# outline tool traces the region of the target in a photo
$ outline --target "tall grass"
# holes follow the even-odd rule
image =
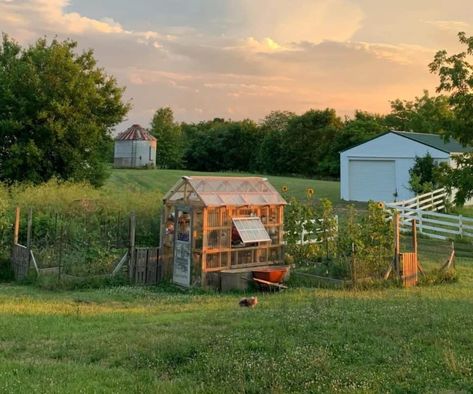
[[[8,256],[12,239],[15,206],[22,210],[21,220],[20,243],[26,242],[26,218],[28,209],[33,209],[33,249],[38,255],[43,266],[58,266],[58,259],[68,263],[74,273],[96,274],[106,273],[119,255],[124,253],[119,249],[125,247],[128,236],[128,219],[131,212],[135,212],[137,227],[137,244],[145,246],[157,246],[159,235],[159,216],[162,198],[162,193],[156,190],[148,191],[129,189],[124,185],[123,189],[99,189],[85,183],[60,182],[54,179],[41,185],[15,185],[10,187],[0,186],[0,256]]]

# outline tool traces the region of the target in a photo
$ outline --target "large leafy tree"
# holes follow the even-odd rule
[[[286,111],[273,111],[265,117],[259,126],[262,134],[262,139],[258,155],[258,169],[266,173],[275,174],[281,174],[287,172],[284,156],[284,136],[287,131],[288,125],[290,120],[296,117],[294,113]]]
[[[310,110],[300,116],[292,118],[288,123],[287,130],[283,137],[284,152],[282,152],[282,157],[286,164],[286,173],[291,173],[300,174],[308,176],[320,175],[329,176],[338,176],[338,165],[333,156],[332,144],[336,137],[341,131],[343,126],[343,122],[336,114],[335,110],[331,109],[323,110]]]
[[[175,122],[173,112],[170,107],[163,107],[156,110],[151,123],[151,134],[157,138],[157,144],[156,161],[158,166],[162,168],[179,168],[182,166],[183,154],[183,140],[181,126]]]
[[[433,61],[429,66],[431,72],[438,74],[440,81],[437,91],[446,93],[448,96],[448,101],[452,109],[454,116],[451,126],[447,131],[446,136],[455,138],[465,145],[473,145],[473,64],[469,63],[471,56],[473,56],[473,36],[469,37],[463,32],[458,34],[460,43],[465,45],[466,49],[459,53],[449,56],[446,50],[437,51]],[[459,156],[457,162],[457,168],[447,168],[444,174],[444,178],[448,186],[458,188],[456,195],[456,202],[461,204],[473,196],[473,154],[467,154],[469,155]]]
[[[257,167],[257,162],[258,158],[257,154],[262,138],[261,131],[254,122],[250,120],[236,121],[227,121],[217,118],[212,121],[189,125],[185,125],[184,129],[187,142],[185,154],[185,160],[187,168],[194,170],[209,171],[222,171],[226,170],[245,171],[255,171]]]
[[[55,39],[49,42],[44,38],[39,39],[34,45],[24,48],[4,34],[0,47],[0,181],[10,182],[21,181],[40,183],[54,177],[63,180],[86,180],[96,185],[100,185],[106,176],[107,149],[111,141],[110,130],[123,119],[129,109],[129,105],[122,102],[123,88],[117,86],[116,80],[97,66],[92,50],[76,53],[77,43],[71,40],[59,41]]]
[[[412,131],[422,133],[435,133],[439,134],[443,133],[450,128],[454,115],[448,97],[444,95],[434,96],[430,96],[428,91],[425,91],[421,97],[417,97],[412,101],[397,99],[391,102],[391,113],[385,116],[385,124],[391,129],[407,131]]]

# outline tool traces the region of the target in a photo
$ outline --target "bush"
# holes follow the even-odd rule
[[[449,283],[453,283],[458,281],[458,275],[456,270],[452,268],[448,269],[450,270],[445,270],[437,269],[419,276],[418,284],[421,286],[429,286],[433,285]]]
[[[379,280],[388,268],[393,255],[393,230],[391,222],[386,222],[385,217],[384,207],[378,203],[370,202],[366,213],[360,216],[352,205],[348,208],[346,220],[338,223],[329,200],[322,200],[315,204],[309,199],[306,203],[293,199],[286,209],[285,222],[287,246],[287,252],[294,263],[299,266],[312,267],[313,274],[340,279],[357,280]],[[301,239],[302,231],[313,232],[317,229],[317,243],[301,245],[297,242]]]

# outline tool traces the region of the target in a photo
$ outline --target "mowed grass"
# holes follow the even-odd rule
[[[335,205],[340,204],[340,197],[339,182],[335,181],[325,181],[301,178],[291,177],[270,176],[257,174],[231,173],[219,173],[197,172],[185,170],[165,170],[161,169],[147,170],[117,169],[113,169],[111,175],[104,188],[110,188],[114,190],[121,190],[125,192],[130,189],[159,191],[165,193],[183,176],[201,175],[210,176],[260,176],[267,177],[273,186],[280,192],[283,186],[287,186],[289,192],[285,193],[285,197],[296,197],[300,199],[305,199],[307,188],[315,189],[315,198],[329,198]]]
[[[139,393],[193,392],[212,393],[250,392],[255,393],[317,392],[473,392],[473,269],[470,261],[458,261],[460,281],[453,284],[405,289],[396,288],[363,291],[293,288],[282,293],[258,294],[259,303],[255,309],[239,308],[237,294],[185,293],[157,288],[122,287],[59,293],[45,292],[32,287],[0,284],[0,393],[47,392],[55,393],[94,392]]]

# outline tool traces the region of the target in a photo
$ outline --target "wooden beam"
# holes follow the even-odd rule
[[[411,223],[412,231],[412,243],[413,251],[416,255],[418,251],[417,236],[416,219],[412,219]]]
[[[206,267],[208,239],[207,233],[208,223],[208,208],[204,207],[202,210],[202,243],[201,268],[202,266],[201,273],[201,286],[205,288],[206,282]]]
[[[400,217],[399,212],[397,212],[393,215],[394,227],[394,254],[395,270],[398,277],[400,276],[400,255],[399,257],[400,251]]]
[[[14,232],[13,242],[14,244],[18,244],[19,237],[20,223],[20,207],[16,207],[15,215]]]
[[[129,277],[130,281],[133,281],[134,277],[136,261],[136,255],[135,247],[136,225],[136,216],[134,212],[132,212],[130,216],[129,223]]]

